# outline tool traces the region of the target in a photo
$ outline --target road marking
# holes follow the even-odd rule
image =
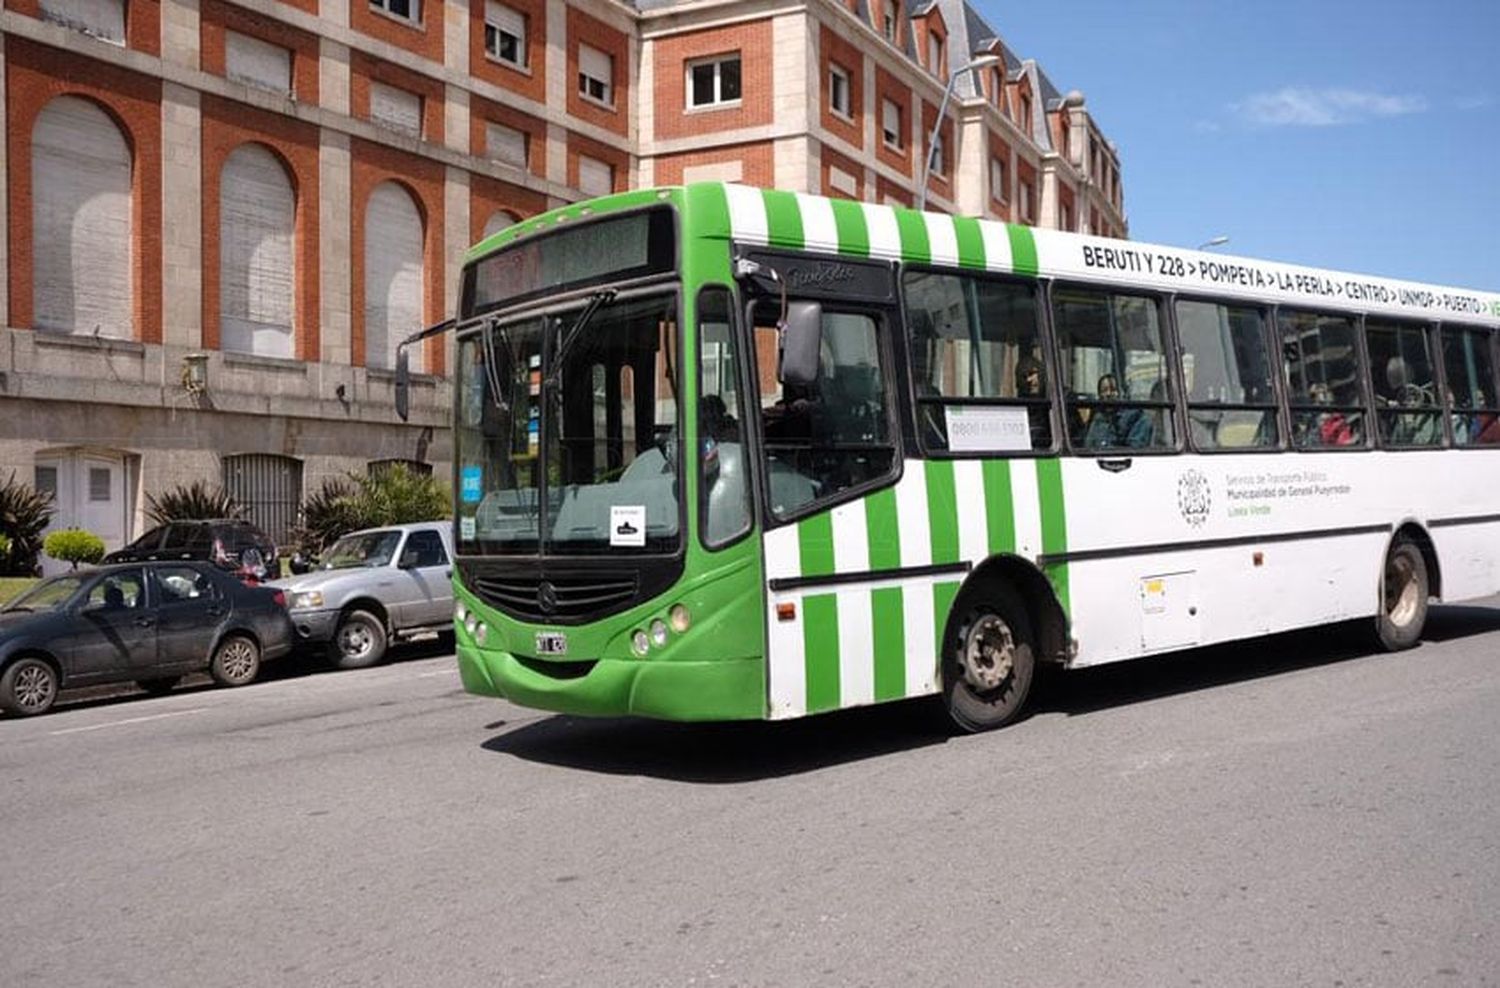
[[[445,668],[438,670],[419,674],[414,678],[431,678],[439,676],[449,676],[457,674],[457,669],[453,668]]]
[[[197,713],[205,711],[210,708],[193,708],[188,710],[163,713],[126,719],[81,727],[71,728],[49,732],[51,736],[55,736],[94,731],[107,728],[122,726]]]

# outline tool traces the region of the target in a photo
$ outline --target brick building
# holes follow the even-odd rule
[[[284,536],[302,496],[329,476],[400,460],[445,472],[448,344],[439,339],[417,356],[411,422],[393,416],[393,351],[399,338],[451,311],[462,250],[487,233],[554,205],[631,186],[717,179],[909,205],[949,74],[982,53],[999,63],[956,78],[927,192],[927,207],[1124,237],[1119,159],[1076,93],[1063,97],[1033,60],[1019,58],[964,0],[753,0],[569,0],[0,0],[5,149],[0,158],[0,471],[56,490],[59,524],[87,526],[115,546],[141,532],[144,494],[197,478],[224,482],[269,530]]]

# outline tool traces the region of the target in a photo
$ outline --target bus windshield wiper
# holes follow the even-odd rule
[[[513,381],[515,356],[506,330],[499,326],[499,319],[488,320],[481,334],[487,380],[495,407],[504,414],[510,412],[510,403],[506,393],[502,388],[502,375],[498,364],[494,337],[498,334],[504,347],[507,364],[507,373]]]
[[[599,308],[604,304],[612,300],[617,294],[614,289],[607,289],[590,295],[587,304],[570,327],[553,352],[551,364],[544,382],[549,386],[555,385],[560,377],[563,359]]]

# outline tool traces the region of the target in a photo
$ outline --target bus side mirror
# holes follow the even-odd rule
[[[795,300],[787,305],[784,320],[781,326],[781,350],[778,376],[782,383],[807,386],[815,383],[818,377],[821,349],[822,314],[820,303]]]
[[[409,391],[410,381],[409,360],[406,348],[403,344],[397,350],[394,389],[394,396],[396,413],[403,422],[408,421],[409,411]]]

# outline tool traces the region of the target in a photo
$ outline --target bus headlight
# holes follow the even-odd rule
[[[688,608],[682,604],[676,604],[669,610],[668,620],[673,631],[679,634],[685,633],[691,625],[691,617]]]
[[[631,639],[632,649],[637,656],[643,657],[649,652],[649,640],[645,631],[641,630],[637,630],[633,632]]]
[[[455,620],[460,624],[464,624],[468,615],[468,611],[464,603],[460,601],[455,603],[454,614]]]
[[[650,629],[650,642],[659,648],[666,646],[668,638],[668,629],[666,624],[660,619],[656,619],[651,622]]]
[[[488,635],[488,627],[483,623],[478,623],[473,633],[474,640],[478,645],[482,646],[486,644]]]
[[[469,613],[464,620],[464,626],[466,631],[473,637],[479,624],[478,620],[473,613]]]

